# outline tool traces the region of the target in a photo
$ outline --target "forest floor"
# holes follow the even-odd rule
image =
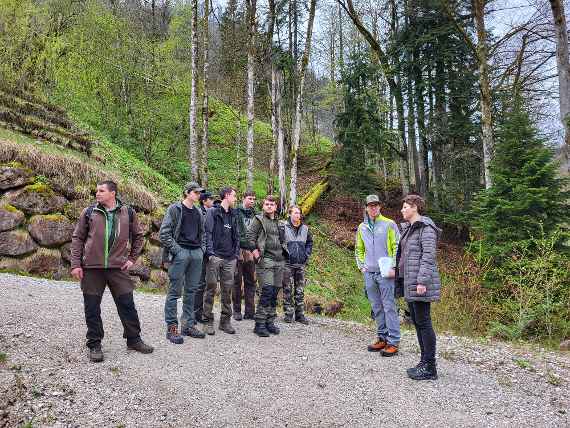
[[[85,329],[81,291],[76,284],[0,273],[0,427],[45,426],[165,427],[170,426],[289,426],[300,427],[379,426],[523,426],[568,426],[570,422],[570,355],[556,352],[448,335],[438,336],[439,381],[415,382],[406,377],[405,369],[418,363],[418,350],[415,335],[404,329],[400,355],[389,359],[366,351],[366,345],[374,336],[373,331],[360,324],[323,318],[312,318],[309,326],[279,323],[282,331],[279,336],[260,338],[254,335],[252,321],[233,322],[238,334],[228,335],[219,331],[205,339],[189,339],[181,346],[166,342],[163,321],[163,296],[136,293],[135,299],[142,324],[144,340],[156,347],[152,355],[142,355],[126,349],[119,320],[109,292],[105,295],[102,309],[106,335],[103,345],[106,360],[100,364],[89,363],[84,342]]]

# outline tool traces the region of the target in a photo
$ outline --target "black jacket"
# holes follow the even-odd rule
[[[208,257],[213,255],[224,259],[234,259],[238,257],[240,246],[240,231],[237,212],[230,207],[228,214],[228,222],[225,221],[225,210],[220,206],[207,210],[205,224],[206,247],[205,256]]]

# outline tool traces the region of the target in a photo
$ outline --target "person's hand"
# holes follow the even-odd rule
[[[388,271],[387,279],[388,278],[395,278],[395,269],[393,268]]]
[[[363,273],[367,272],[367,268],[365,267],[363,267],[360,269],[362,273]]]
[[[260,258],[260,254],[259,249],[256,249],[252,251],[252,256],[253,254],[254,259],[256,259],[256,260]]]
[[[80,267],[78,267],[71,270],[71,274],[74,278],[78,280],[82,280],[83,278],[83,269]]]
[[[418,295],[424,295],[426,293],[427,289],[424,285],[418,284],[417,287],[416,291]]]
[[[134,264],[132,261],[128,260],[127,260],[121,268],[121,270],[126,271],[130,269]]]

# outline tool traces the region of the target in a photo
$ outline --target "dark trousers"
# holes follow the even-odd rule
[[[411,318],[414,324],[416,331],[421,352],[421,361],[431,363],[435,363],[436,345],[436,336],[432,324],[430,312],[430,302],[408,302]]]
[[[245,305],[244,312],[245,316],[253,317],[255,310],[255,295],[256,291],[255,276],[255,264],[253,260],[250,261],[238,260],[236,270],[232,292],[233,311],[236,313],[241,313],[241,301],[243,296]],[[242,289],[242,280],[243,282],[243,292]]]
[[[202,270],[199,283],[199,287],[196,291],[194,302],[194,318],[197,322],[203,320],[203,304],[204,294],[206,287],[206,279],[207,259],[208,258],[204,257],[202,266]]]
[[[103,323],[101,317],[101,303],[105,287],[109,287],[116,306],[119,317],[123,326],[123,337],[127,339],[127,344],[131,345],[140,341],[140,324],[133,296],[133,284],[128,274],[120,269],[84,269],[84,276],[81,282],[81,288],[83,292],[85,316],[87,328],[86,345],[90,348],[99,346],[104,336]]]

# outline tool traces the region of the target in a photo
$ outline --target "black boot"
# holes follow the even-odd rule
[[[412,368],[408,368],[407,371],[408,376],[409,376],[416,373],[418,369],[420,369],[423,365],[427,364],[425,361],[421,360],[420,361],[416,366]]]
[[[268,332],[272,334],[277,335],[280,333],[280,329],[275,325],[274,321],[267,321],[266,324],[266,328]]]
[[[254,329],[254,333],[258,335],[260,337],[269,337],[270,335],[265,322],[260,322],[256,321]]]
[[[413,372],[407,374],[412,380],[437,380],[438,376],[437,374],[437,370],[435,362],[427,362],[422,365]]]

